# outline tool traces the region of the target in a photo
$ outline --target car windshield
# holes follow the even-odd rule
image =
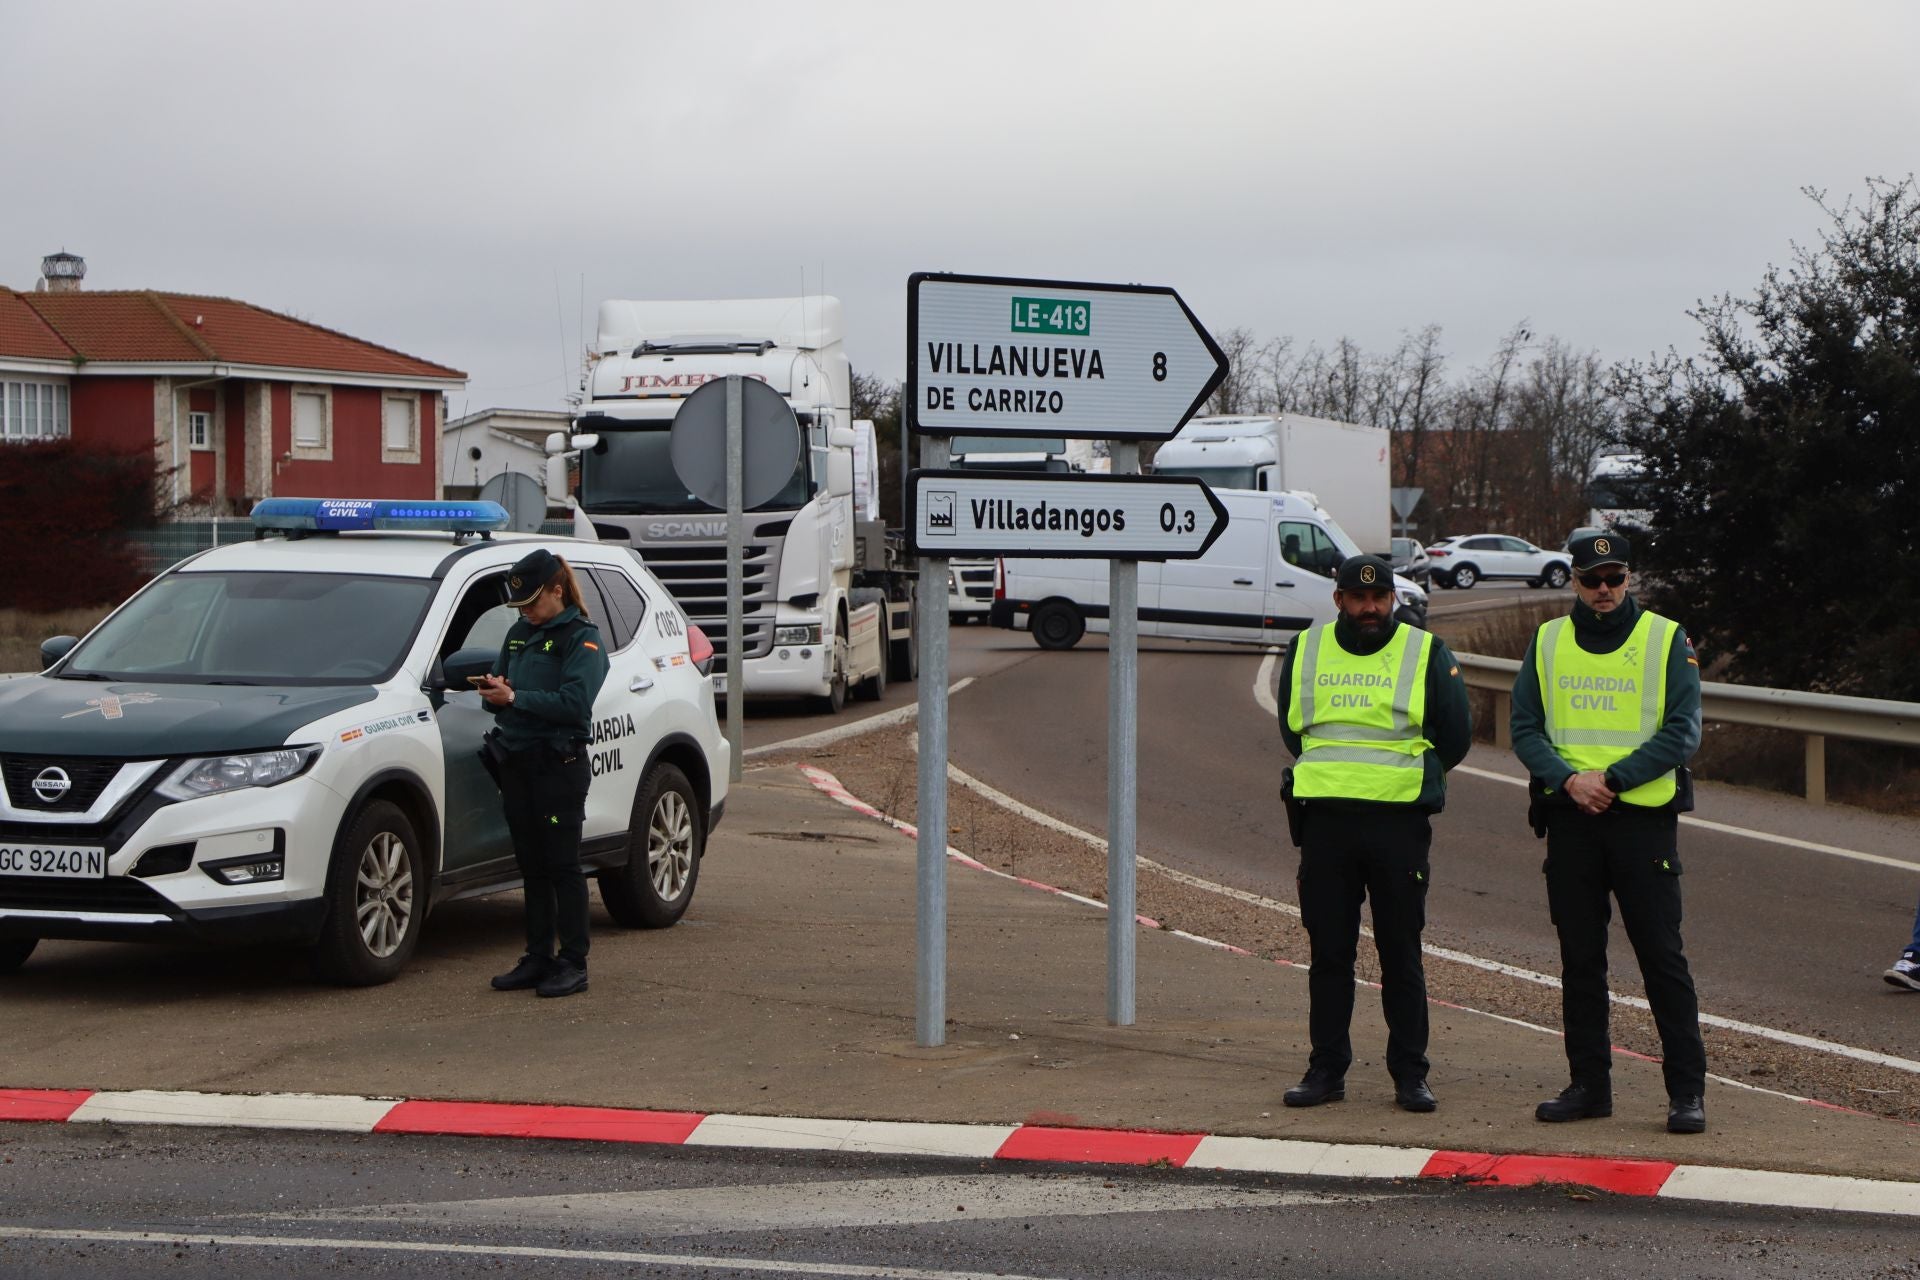
[[[1246,490],[1259,488],[1256,468],[1252,466],[1230,467],[1173,466],[1164,468],[1156,467],[1155,474],[1188,476],[1201,479],[1211,488],[1241,489]]]
[[[1414,554],[1414,544],[1411,539],[1395,538],[1392,542],[1392,555],[1399,559],[1411,558]]]
[[[598,444],[581,454],[580,498],[582,506],[591,512],[637,514],[711,512],[719,510],[688,491],[670,461],[671,419],[652,425],[597,430]],[[814,492],[809,465],[810,450],[803,448],[794,471],[779,493],[751,510],[794,510],[804,506]]]
[[[400,664],[436,586],[427,579],[371,577],[347,574],[256,572],[183,572],[164,575],[85,639],[57,673],[62,678],[126,678],[193,683],[282,684],[365,684],[388,677]]]

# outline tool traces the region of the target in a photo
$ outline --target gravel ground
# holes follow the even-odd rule
[[[1704,1031],[1711,1071],[1727,1078],[1909,1122],[1920,1122],[1920,1079],[1911,1074],[1707,1027]],[[1105,854],[1077,839],[1027,820],[957,784],[949,787],[949,843],[992,868],[1105,900]],[[1305,932],[1296,917],[1181,883],[1142,866],[1137,884],[1138,911],[1164,928],[1179,929],[1236,945],[1268,959],[1306,965],[1310,954]],[[835,774],[853,794],[898,819],[915,822],[917,767],[910,725],[859,736],[825,748],[774,756],[779,763],[811,763]],[[1430,998],[1559,1028],[1558,990],[1429,956],[1426,967]],[[1660,1043],[1648,1013],[1616,1006],[1611,1023],[1616,1045],[1657,1057]],[[1471,954],[1481,954],[1473,939],[1429,925],[1427,943]],[[1377,982],[1377,963],[1363,940],[1357,968],[1361,977]],[[1615,972],[1616,991],[1643,995],[1625,972]],[[1140,857],[1171,864],[1167,851],[1142,846]],[[1633,970],[1630,954],[1621,968]]]

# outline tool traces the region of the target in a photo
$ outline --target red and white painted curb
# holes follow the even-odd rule
[[[1920,1217],[1920,1184],[1912,1183],[1564,1155],[1520,1155],[1201,1134],[1031,1125],[984,1125],[715,1114],[574,1106],[377,1098],[343,1095],[0,1089],[0,1121],[176,1125],[395,1134],[526,1138],[1123,1165],[1357,1179],[1446,1179],[1476,1186],[1576,1184],[1624,1195]]]

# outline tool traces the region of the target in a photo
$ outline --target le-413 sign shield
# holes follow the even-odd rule
[[[909,526],[916,554],[924,556],[1012,556],[1158,560],[1199,558],[1227,526],[1229,514],[1203,482],[1194,477],[1037,475],[1030,473],[946,470],[913,472]]]
[[[1226,358],[1174,289],[916,272],[909,281],[907,418],[911,430],[934,435],[1024,435],[1125,440],[1163,440],[1174,436],[1226,375]]]

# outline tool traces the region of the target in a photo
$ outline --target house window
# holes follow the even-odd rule
[[[69,390],[67,384],[35,381],[5,381],[0,388],[0,438],[9,441],[43,440],[65,438],[70,434],[69,411]]]
[[[325,388],[296,388],[292,392],[292,451],[296,457],[323,460],[331,460],[331,396]]]
[[[188,414],[188,432],[190,448],[196,450],[210,450],[212,446],[212,414],[195,411]]]
[[[388,396],[382,400],[382,438],[383,454],[388,461],[417,461],[419,449],[418,414],[418,399],[412,396]]]

